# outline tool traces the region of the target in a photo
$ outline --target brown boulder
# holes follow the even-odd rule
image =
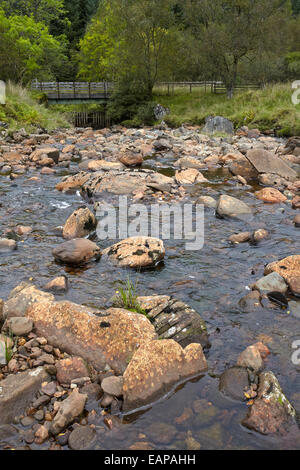
[[[142,344],[133,356],[124,374],[123,397],[124,401],[123,410],[128,411],[146,405],[157,399],[171,389],[173,385],[184,379],[196,376],[207,370],[207,363],[200,344],[190,344],[184,349],[177,343],[173,340],[162,340],[158,341],[152,341]]]
[[[47,283],[44,288],[47,291],[58,292],[66,292],[68,289],[68,281],[67,277],[63,275],[55,278]]]
[[[88,235],[91,231],[95,229],[97,225],[97,221],[94,214],[90,210],[89,208],[80,208],[74,211],[67,220],[63,228],[63,238],[69,240],[79,238],[83,238]]]
[[[140,268],[151,267],[155,266],[158,262],[164,259],[165,251],[163,243],[160,239],[148,237],[131,237],[120,242],[104,250],[102,254],[109,256],[114,261],[123,267]]]
[[[46,338],[51,345],[59,348],[71,355],[81,357],[101,372],[107,364],[118,374],[122,374],[136,349],[144,341],[150,341],[157,337],[154,327],[144,315],[138,314],[122,309],[111,309],[104,311],[99,311],[69,302],[42,302],[33,305],[28,311],[27,316],[33,320],[37,334]]]
[[[62,384],[69,384],[75,379],[83,377],[89,377],[90,373],[88,368],[85,362],[82,358],[78,357],[73,357],[71,358],[64,359],[57,361],[56,366],[57,372],[56,376],[59,383]]]
[[[189,169],[178,171],[176,171],[175,178],[178,184],[186,184],[203,183],[207,183],[208,181],[197,169],[193,168],[189,168]]]
[[[99,247],[95,243],[83,238],[78,238],[63,243],[53,249],[52,253],[55,259],[60,262],[67,264],[74,265],[79,265],[84,264],[88,262],[94,258],[98,260],[101,252]]]
[[[44,148],[38,149],[33,152],[29,157],[31,161],[40,164],[40,163],[45,157],[52,160],[52,163],[58,163],[59,155],[60,154],[59,150],[53,147],[46,147]]]
[[[143,158],[141,154],[131,154],[127,153],[119,157],[119,161],[124,165],[127,167],[133,167],[142,165],[143,161]]]
[[[292,255],[280,261],[274,262],[267,265],[263,274],[267,275],[272,272],[276,272],[282,276],[288,284],[292,292],[296,295],[300,295],[300,255]]]
[[[274,188],[265,188],[261,190],[256,192],[255,193],[256,197],[261,200],[267,203],[278,203],[285,202],[288,198],[281,193],[281,192]]]
[[[80,189],[82,185],[88,181],[90,177],[90,173],[84,172],[83,171],[75,175],[64,177],[62,181],[56,185],[56,189],[64,192],[72,190]]]
[[[276,155],[268,151],[261,149],[252,149],[247,152],[246,157],[256,170],[260,173],[269,173],[277,175],[281,177],[290,181],[295,181],[297,178],[297,174],[283,159]]]
[[[245,157],[242,158],[234,161],[233,161],[229,167],[230,170],[233,175],[238,175],[243,177],[248,181],[257,179],[258,175],[257,171]]]
[[[290,429],[291,425],[295,425],[295,411],[283,393],[278,381],[272,372],[265,372],[260,374],[259,379],[259,384],[258,395],[250,409],[247,416],[244,420],[242,424],[248,428],[253,429],[258,432],[266,435],[278,433],[284,434]]]

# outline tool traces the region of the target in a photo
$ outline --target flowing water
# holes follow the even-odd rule
[[[210,336],[211,347],[207,354],[209,371],[203,376],[180,385],[161,401],[142,411],[121,417],[111,431],[103,425],[103,417],[99,408],[96,415],[91,414],[84,419],[96,425],[98,439],[93,447],[104,449],[127,449],[138,441],[147,441],[157,449],[188,449],[186,438],[191,435],[200,444],[202,449],[261,449],[300,448],[300,441],[293,438],[269,438],[245,429],[240,423],[247,413],[247,405],[225,398],[218,390],[219,376],[225,369],[235,364],[238,354],[264,334],[272,353],[266,361],[266,368],[274,372],[288,398],[300,413],[300,367],[293,364],[291,360],[293,340],[300,339],[300,321],[279,308],[263,307],[249,313],[242,312],[238,304],[239,299],[249,292],[249,285],[262,276],[265,264],[300,252],[299,232],[291,222],[295,213],[288,204],[280,205],[265,205],[253,196],[254,188],[244,189],[234,181],[226,180],[226,172],[219,170],[204,174],[212,184],[193,186],[190,199],[194,200],[201,194],[216,196],[223,193],[238,197],[254,208],[254,217],[246,221],[219,220],[212,209],[205,209],[205,244],[201,251],[186,251],[184,241],[165,241],[166,253],[164,264],[157,269],[139,273],[129,272],[133,283],[138,282],[139,295],[169,294],[185,302],[198,311],[206,322]],[[18,239],[18,251],[0,255],[0,298],[6,299],[10,290],[23,281],[30,280],[41,288],[51,279],[61,274],[68,275],[70,287],[66,294],[57,296],[59,300],[67,299],[77,303],[98,307],[109,306],[118,282],[126,279],[128,272],[103,261],[90,263],[83,269],[68,268],[56,263],[51,254],[52,248],[63,241],[57,229],[75,209],[85,203],[79,194],[62,194],[54,189],[56,184],[67,171],[63,171],[53,176],[40,176],[40,181],[28,181],[35,173],[30,173],[13,181],[4,176],[0,176],[0,227],[2,232],[19,224],[33,226],[33,232],[26,238]],[[271,236],[257,245],[243,244],[232,246],[227,240],[231,233],[266,228]],[[203,410],[198,414],[193,411],[194,401],[202,399]],[[166,175],[172,173],[172,168],[161,168]],[[99,243],[103,248],[110,245],[112,241]],[[75,165],[70,171],[77,171]]]

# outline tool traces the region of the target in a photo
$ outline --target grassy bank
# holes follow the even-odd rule
[[[218,115],[223,116],[233,121],[236,127],[246,125],[252,128],[258,128],[262,131],[277,128],[277,134],[283,136],[300,135],[300,104],[296,106],[292,102],[292,97],[293,91],[290,84],[279,84],[270,86],[260,90],[250,90],[237,93],[232,100],[228,100],[225,95],[216,95],[209,92],[205,93],[203,89],[195,89],[191,94],[184,90],[176,90],[174,95],[168,96],[161,92],[157,91],[154,100],[158,102],[162,105],[170,108],[171,114],[164,120],[173,127],[177,127],[184,123],[201,125],[205,122],[205,118],[210,115]]]
[[[50,131],[59,128],[63,128],[70,127],[70,124],[63,113],[45,107],[45,105],[39,103],[29,91],[21,86],[10,83],[8,83],[6,90],[6,105],[0,105],[0,121],[7,123],[10,130],[14,131],[24,127],[29,132],[34,132],[38,127]]]

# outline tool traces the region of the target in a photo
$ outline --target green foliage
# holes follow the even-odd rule
[[[97,13],[88,28],[85,36],[81,43],[79,74],[81,78],[92,80],[99,80],[104,79],[113,80],[133,76],[144,83],[150,97],[154,83],[159,79],[170,76],[175,65],[175,57],[177,52],[177,45],[178,31],[175,27],[175,17],[173,9],[176,0],[102,0]]]
[[[145,315],[147,315],[144,309],[142,309],[137,300],[138,297],[137,292],[137,284],[133,284],[129,277],[128,277],[126,282],[118,282],[118,289],[116,292],[117,296],[114,297],[113,302],[114,306],[126,309],[130,311]]]
[[[14,130],[23,127],[30,132],[38,128],[46,129],[50,131],[59,128],[72,127],[66,119],[64,115],[46,108],[45,106],[38,103],[27,90],[19,85],[15,85],[8,81],[7,89],[6,105],[0,105],[0,120],[7,123],[9,125],[9,129]]]
[[[7,17],[14,16],[23,16],[32,17],[35,22],[41,22],[49,26],[52,21],[65,12],[64,7],[64,0],[0,0],[0,6],[4,11]]]
[[[54,69],[60,66],[62,62],[66,59],[63,47],[60,42],[55,39],[50,35],[47,27],[42,23],[38,23],[32,18],[25,16],[17,16],[5,17],[3,10],[0,10],[0,34],[1,38],[0,45],[0,62],[1,78],[7,80],[12,78],[16,81],[26,83],[35,77],[43,79],[51,79],[54,75]]]
[[[202,126],[205,122],[205,118],[209,115],[216,116],[223,116],[233,121],[236,127],[247,125],[251,128],[258,128],[262,131],[276,128],[278,135],[285,136],[300,135],[300,105],[294,106],[291,99],[293,91],[291,84],[279,84],[275,85],[270,85],[261,90],[251,90],[237,93],[232,100],[227,100],[224,95],[218,95],[195,90],[192,94],[178,91],[174,96],[168,96],[161,94],[155,96],[157,102],[164,106],[170,108],[170,114],[164,118],[167,124],[172,127],[179,127],[184,123]]]
[[[149,94],[142,81],[138,81],[127,76],[125,79],[121,80],[115,88],[112,96],[107,105],[107,115],[115,122],[121,122],[130,120],[136,120],[136,124],[142,124],[144,120],[146,123],[152,123],[153,109],[151,114],[149,102]]]

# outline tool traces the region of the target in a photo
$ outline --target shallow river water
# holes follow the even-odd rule
[[[94,447],[104,449],[127,449],[141,439],[157,449],[188,449],[187,437],[191,436],[200,444],[202,449],[261,449],[300,448],[300,439],[269,438],[245,429],[240,423],[247,413],[247,405],[225,398],[218,390],[220,373],[235,363],[239,353],[263,336],[272,352],[266,362],[266,369],[274,371],[285,393],[300,415],[300,367],[292,363],[292,342],[300,337],[300,321],[279,308],[260,308],[250,313],[243,312],[238,305],[239,299],[249,292],[248,286],[263,275],[264,266],[268,263],[300,252],[300,242],[299,231],[291,222],[295,213],[288,204],[267,206],[253,196],[254,188],[244,189],[232,181],[223,181],[222,172],[218,171],[204,174],[212,183],[208,186],[193,187],[191,200],[202,194],[215,196],[224,193],[240,198],[254,208],[255,216],[245,222],[217,219],[213,209],[205,209],[205,244],[201,251],[186,251],[184,241],[165,240],[166,254],[164,264],[157,269],[140,273],[130,272],[132,282],[138,282],[139,295],[167,294],[175,296],[195,309],[206,322],[210,336],[211,347],[207,354],[209,372],[199,378],[180,385],[161,401],[142,411],[122,417],[111,432],[104,426],[100,408],[96,416],[86,418],[96,425],[98,438]],[[28,181],[33,172],[12,181],[6,176],[0,176],[0,232],[19,224],[33,226],[33,231],[27,238],[19,239],[17,252],[0,255],[0,298],[6,299],[10,290],[23,281],[30,280],[41,288],[51,279],[61,274],[68,275],[70,288],[65,295],[57,296],[59,300],[67,299],[77,303],[98,307],[109,306],[118,282],[126,279],[128,272],[103,261],[92,262],[83,269],[67,268],[56,263],[51,254],[52,248],[63,241],[55,227],[63,225],[69,215],[85,202],[79,194],[64,194],[53,189],[63,173],[52,176],[40,176],[40,181]],[[228,243],[228,237],[235,232],[253,230],[257,228],[266,228],[271,236],[257,245],[243,244],[233,246]],[[193,410],[193,402],[203,398],[203,412],[196,414]],[[110,245],[112,241],[98,243],[103,247]]]

